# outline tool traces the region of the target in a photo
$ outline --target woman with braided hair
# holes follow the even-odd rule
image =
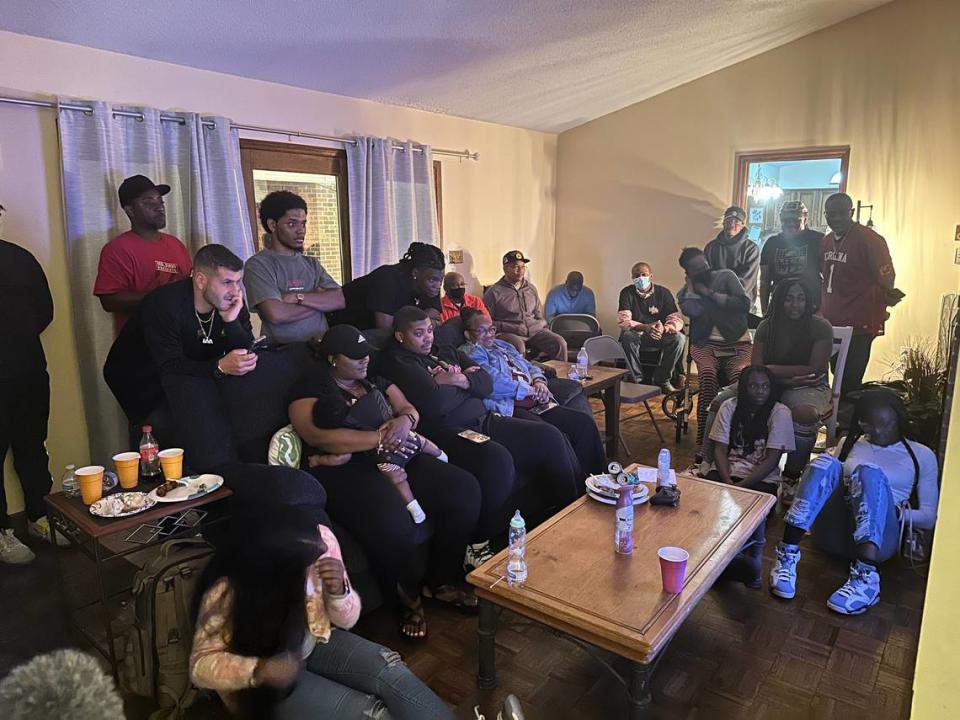
[[[800,557],[798,543],[836,491],[843,487],[852,523],[856,557],[851,565],[849,578],[827,601],[828,608],[842,614],[860,614],[879,601],[880,587],[879,564],[897,553],[900,534],[898,521],[910,522],[915,528],[930,529],[935,525],[938,501],[938,469],[936,457],[930,449],[910,439],[909,421],[903,403],[895,393],[884,388],[865,391],[856,404],[849,434],[845,438],[836,457],[825,453],[814,459],[803,473],[793,504],[785,517],[783,541],[779,543],[770,577],[771,593],[788,600],[796,595],[796,567]]]
[[[345,285],[343,289],[346,305],[345,310],[335,313],[331,324],[349,324],[363,331],[377,329],[388,335],[392,332],[393,316],[400,307],[413,306],[421,308],[434,320],[439,320],[441,311],[440,292],[445,266],[445,258],[442,250],[435,246],[420,242],[412,242],[398,263],[380,266],[366,275],[357,278]]]

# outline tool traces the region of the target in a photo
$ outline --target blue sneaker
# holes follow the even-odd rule
[[[776,549],[776,558],[770,573],[770,590],[773,595],[786,599],[793,599],[796,594],[797,564],[801,556],[798,545],[790,545],[780,542]]]
[[[858,615],[879,602],[880,590],[880,577],[875,567],[857,559],[851,566],[849,578],[840,588],[831,595],[827,602],[827,606],[836,612],[847,615]]]

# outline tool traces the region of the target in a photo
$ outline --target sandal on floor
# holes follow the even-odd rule
[[[476,613],[478,609],[478,602],[475,594],[471,592],[461,589],[454,585],[446,584],[434,588],[424,587],[423,592],[423,596],[448,605],[460,611],[470,614]]]
[[[417,641],[424,641],[427,636],[427,625],[423,606],[422,598],[418,597],[411,601],[398,586],[397,591],[399,602],[399,633],[406,639]]]

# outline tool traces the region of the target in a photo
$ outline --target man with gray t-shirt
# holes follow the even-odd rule
[[[271,340],[278,343],[299,342],[323,334],[329,325],[325,313],[344,308],[345,303],[342,289],[317,260],[303,254],[308,207],[302,197],[287,191],[276,191],[267,195],[260,204],[259,218],[267,234],[268,246],[247,261],[244,272],[244,282],[249,306],[255,308],[261,319],[263,333]]]

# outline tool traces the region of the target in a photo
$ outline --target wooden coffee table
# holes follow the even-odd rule
[[[583,394],[588,397],[599,395],[604,403],[604,410],[606,441],[606,451],[609,458],[616,458],[618,449],[619,433],[620,384],[627,373],[627,369],[596,365],[589,365],[587,373],[590,379],[581,381],[583,388]],[[572,364],[557,360],[551,360],[544,364],[556,371],[557,377],[567,379]]]
[[[485,689],[495,687],[495,634],[499,606],[632,661],[631,677],[626,679],[632,718],[638,718],[650,702],[650,680],[657,661],[678,628],[767,514],[776,500],[772,495],[679,474],[681,497],[678,508],[654,507],[647,503],[635,508],[633,555],[621,556],[613,551],[614,508],[584,496],[527,534],[528,581],[522,586],[512,588],[504,577],[508,550],[501,552],[468,576],[480,601],[478,686]],[[663,592],[657,548],[670,545],[682,547],[690,553],[683,590],[678,595]]]

